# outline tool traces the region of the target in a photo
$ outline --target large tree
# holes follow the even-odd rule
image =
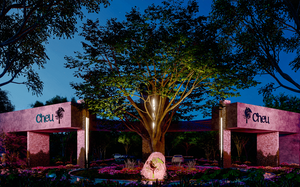
[[[110,0],[25,0],[2,0],[0,3],[0,31],[1,35],[0,40],[0,87],[9,83],[24,84],[35,94],[40,95],[42,92],[43,84],[38,75],[34,69],[39,68],[44,68],[44,65],[48,57],[45,51],[45,43],[47,43],[49,37],[67,38],[71,38],[77,30],[76,24],[78,20],[83,18],[83,6],[87,9],[88,12],[99,12],[101,4],[107,6]],[[27,80],[23,82],[17,82],[16,78],[25,76]]]
[[[300,83],[297,79],[297,73],[300,67],[300,2],[297,0],[262,0],[258,1],[252,0],[241,0],[237,1],[229,0],[214,0],[212,8],[211,19],[219,29],[220,38],[226,41],[237,49],[232,51],[232,53],[243,55],[251,60],[256,67],[258,75],[268,74],[274,78],[275,83],[271,82],[261,89],[264,94],[268,94],[273,90],[281,87],[300,94]],[[284,54],[295,56],[294,60],[288,62]],[[290,74],[294,71],[296,72],[295,77]]]
[[[66,67],[76,69],[75,76],[84,80],[80,83],[71,83],[72,87],[76,89],[76,94],[84,100],[90,110],[103,117],[118,118],[131,130],[139,134],[148,145],[149,152],[158,151],[164,153],[164,137],[176,112],[181,114],[181,119],[189,119],[193,116],[189,112],[201,109],[205,103],[209,104],[220,99],[237,95],[236,90],[256,85],[247,62],[242,59],[236,62],[233,56],[227,55],[231,49],[222,41],[217,40],[213,28],[206,22],[206,18],[198,15],[198,5],[195,1],[191,1],[184,7],[182,2],[174,1],[165,1],[160,5],[150,5],[142,15],[135,7],[126,16],[126,20],[120,21],[113,19],[108,20],[105,26],[99,25],[99,21],[88,20],[84,26],[81,35],[86,38],[83,44],[84,54],[77,52],[77,57],[66,57]],[[131,123],[136,120],[141,123]]]

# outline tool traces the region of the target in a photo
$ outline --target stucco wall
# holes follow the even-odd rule
[[[252,129],[254,134],[255,133],[260,131],[271,132],[277,131],[281,133],[296,133],[300,132],[300,114],[298,113],[291,112],[275,109],[253,105],[242,103],[233,103],[226,106],[227,113],[226,116],[226,123],[227,129],[246,129],[249,133]],[[213,129],[217,130],[218,128],[217,124],[213,124],[218,122],[216,119],[212,119]],[[246,108],[250,112],[246,113]]]
[[[284,133],[295,133],[299,132],[300,120],[300,114],[298,113],[291,112],[280,110],[264,107],[246,104],[244,103],[237,103],[237,120],[236,127],[241,128],[255,129],[272,131],[276,131]],[[248,108],[252,111],[248,113],[248,119],[246,120],[245,110]]]
[[[77,130],[77,165],[78,165],[82,168],[86,167],[85,166],[85,158],[86,154],[85,137],[85,130]]]
[[[299,151],[300,147],[299,145],[300,135],[298,134],[283,134],[279,136],[279,164],[280,164],[284,162],[291,164],[294,163],[300,163]]]
[[[50,163],[50,154],[49,156],[50,145],[49,141],[50,139],[49,134],[45,133],[27,132],[27,157],[29,164],[31,167],[36,166],[48,166]]]
[[[274,132],[272,133],[267,133],[257,134],[257,163],[258,165],[267,166],[278,166],[279,152],[279,132]]]
[[[224,140],[223,149],[224,149],[223,152],[223,167],[226,168],[230,168],[231,166],[231,131],[229,130],[224,130],[223,133],[223,142]]]
[[[82,127],[82,118],[81,111],[72,106],[71,102],[62,103],[34,108],[24,110],[16,111],[0,114],[0,130],[7,132],[30,131],[42,130],[49,129],[49,130],[54,129],[66,129],[68,128],[77,129]],[[56,114],[61,107],[63,110],[60,117]]]

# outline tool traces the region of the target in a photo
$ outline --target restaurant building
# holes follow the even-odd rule
[[[268,165],[277,166],[283,162],[300,164],[300,114],[296,113],[258,106],[242,103],[231,103],[225,100],[220,103],[224,106],[212,111],[212,120],[203,120],[184,122],[170,125],[169,132],[188,131],[201,131],[218,130],[220,135],[221,165],[226,168],[231,166],[231,132],[251,133],[255,133],[257,138],[257,165]],[[89,115],[88,111],[80,108],[80,104],[67,102],[63,103],[23,110],[4,113],[0,114],[0,129],[5,132],[21,132],[27,134],[27,161],[29,166],[46,166],[50,164],[50,133],[60,132],[77,131],[77,164],[81,167],[86,167],[88,160],[86,160],[89,150],[89,131],[100,130],[97,124],[95,116]]]

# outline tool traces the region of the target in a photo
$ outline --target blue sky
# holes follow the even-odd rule
[[[66,97],[70,100],[72,96],[78,99],[75,95],[75,90],[71,89],[70,82],[76,82],[81,81],[73,77],[73,70],[71,70],[64,68],[64,62],[65,64],[64,56],[74,56],[74,51],[82,51],[82,47],[80,41],[84,41],[82,37],[78,36],[78,32],[73,39],[50,39],[48,44],[46,44],[46,52],[50,59],[45,66],[45,69],[37,70],[41,79],[44,83],[43,96],[37,97],[27,90],[26,86],[22,85],[10,84],[0,88],[9,92],[9,98],[15,106],[15,110],[22,110],[30,108],[30,104],[31,104],[38,100],[44,102],[57,95]],[[102,8],[99,14],[87,14],[86,18],[94,19],[98,18],[102,24],[105,24],[108,19],[115,17],[121,20],[125,18],[125,13],[130,11],[132,7],[136,6],[143,10],[152,3],[157,4],[161,2],[161,0],[113,0],[108,8]],[[261,85],[245,90],[241,90],[241,96],[236,98],[228,98],[232,103],[237,102],[263,106],[262,96],[257,94],[259,87],[274,80],[269,75],[255,78],[263,83]],[[200,15],[208,15],[210,11],[212,0],[198,0],[200,9]],[[286,65],[293,59],[293,55],[282,54],[283,62]],[[282,66],[284,70],[289,70],[289,73],[292,77],[297,78],[297,74],[291,72],[287,66]],[[281,92],[293,95],[297,95],[284,89],[279,89],[277,93]],[[202,119],[202,115],[199,115],[197,119]],[[79,22],[78,27],[82,24]]]

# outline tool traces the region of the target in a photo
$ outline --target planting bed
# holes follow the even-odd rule
[[[181,166],[167,165],[167,176],[163,184],[166,186],[254,186],[288,186],[292,185],[300,186],[300,177],[299,175],[300,171],[298,168],[285,166],[283,167],[272,167],[268,166],[266,167],[262,166],[256,167],[241,166],[241,168],[219,169],[221,168],[215,167],[199,166],[189,167],[186,165]],[[98,178],[98,181],[104,181],[101,179],[108,179],[114,181],[122,181],[121,183],[140,185],[139,181],[143,180],[140,174],[141,167],[127,168],[123,165],[114,165],[112,166],[98,168],[94,168],[86,170],[80,170],[71,172],[72,175],[80,176],[86,178],[92,179]]]

